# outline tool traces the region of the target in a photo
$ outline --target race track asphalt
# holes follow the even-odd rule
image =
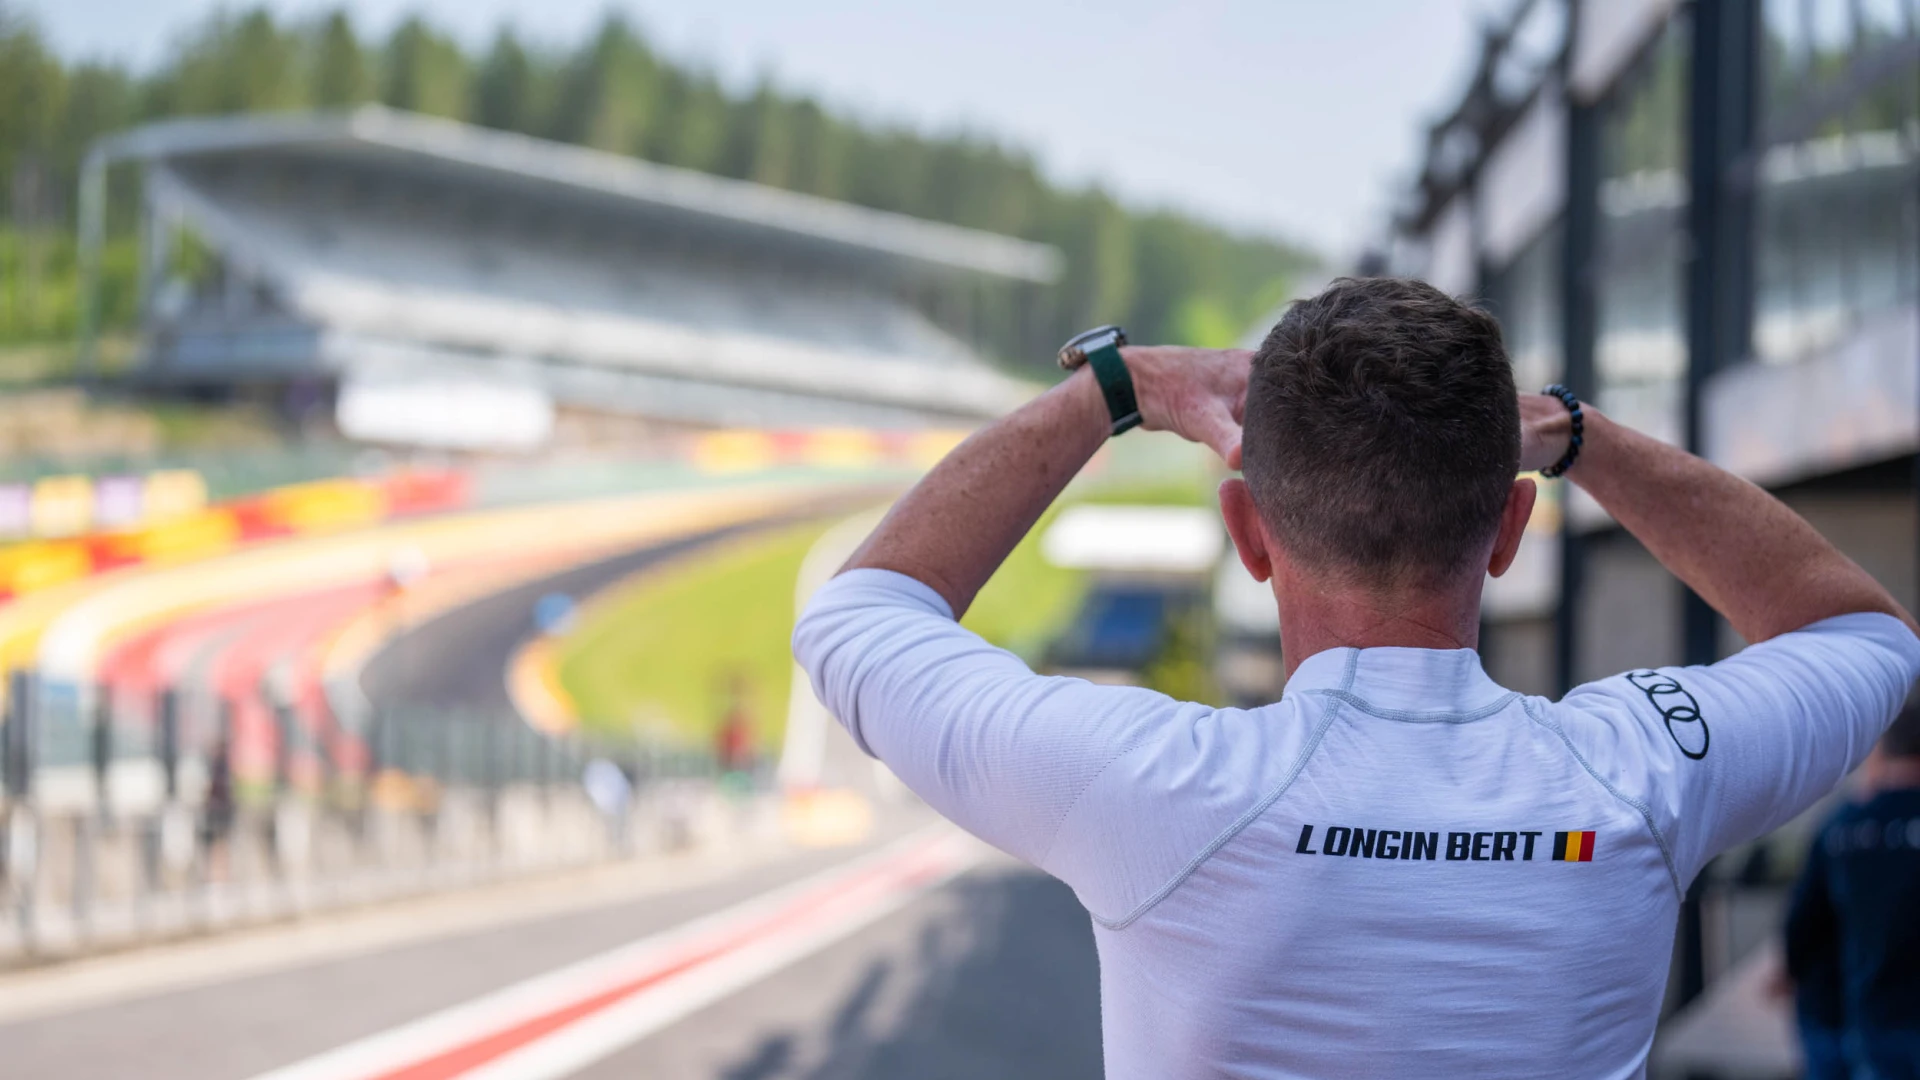
[[[1097,977],[1088,918],[1064,885],[996,856],[864,929],[580,1071],[582,1078],[675,1077],[750,1080],[781,1078],[1096,1078],[1100,1073]],[[0,1073],[12,1080],[137,1077],[152,1080],[242,1080],[607,950],[797,880],[854,853],[838,849],[789,855],[717,881],[553,917],[535,918],[227,980],[221,979],[0,1025]],[[897,815],[883,838],[927,819],[924,810]]]
[[[402,632],[371,658],[360,676],[363,689],[376,709],[394,711],[429,710],[495,720],[515,715],[503,677],[514,652],[536,632],[534,608],[542,597],[558,592],[580,601],[636,572],[774,523],[770,521],[720,528],[615,554],[505,589],[441,613]]]

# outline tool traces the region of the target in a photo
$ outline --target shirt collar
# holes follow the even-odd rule
[[[1377,709],[1424,712],[1463,712],[1490,707],[1512,693],[1493,681],[1484,671],[1477,651],[1470,649],[1443,650],[1400,647],[1333,648],[1314,654],[1301,663],[1285,686],[1285,695],[1321,691],[1351,694]]]

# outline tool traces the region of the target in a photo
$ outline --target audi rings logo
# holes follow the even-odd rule
[[[1710,744],[1710,732],[1702,716],[1697,700],[1673,678],[1652,670],[1630,672],[1625,678],[1644,693],[1661,715],[1666,728],[1683,755],[1694,760],[1705,758]]]

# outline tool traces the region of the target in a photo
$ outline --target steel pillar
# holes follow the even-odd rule
[[[1598,323],[1597,290],[1601,265],[1598,240],[1602,107],[1596,103],[1570,102],[1567,131],[1567,177],[1561,283],[1563,322],[1563,382],[1584,400],[1592,400],[1598,390],[1595,369],[1595,351]],[[1562,514],[1559,604],[1555,612],[1555,683],[1562,694],[1578,683],[1579,615],[1583,596],[1586,541],[1574,527],[1568,510],[1572,494],[1563,481],[1560,488]]]

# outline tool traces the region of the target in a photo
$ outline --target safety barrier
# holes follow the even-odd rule
[[[144,525],[67,538],[38,540],[0,547],[0,601],[124,566],[178,562],[216,556],[249,542],[279,537],[316,535],[349,529],[408,515],[459,508],[469,502],[470,478],[463,471],[404,471],[380,477],[330,479],[291,485],[189,511]]]
[[[271,775],[241,776],[234,768],[230,708],[161,691],[150,723],[126,723],[103,704],[88,730],[85,764],[68,768],[44,768],[31,715],[31,673],[16,673],[0,748],[0,966],[197,933],[512,875],[549,871],[734,836],[766,817],[751,790],[721,790],[710,755],[628,743],[618,745],[539,733],[514,717],[413,710],[377,714],[367,732],[305,730],[288,715],[277,716]]]

